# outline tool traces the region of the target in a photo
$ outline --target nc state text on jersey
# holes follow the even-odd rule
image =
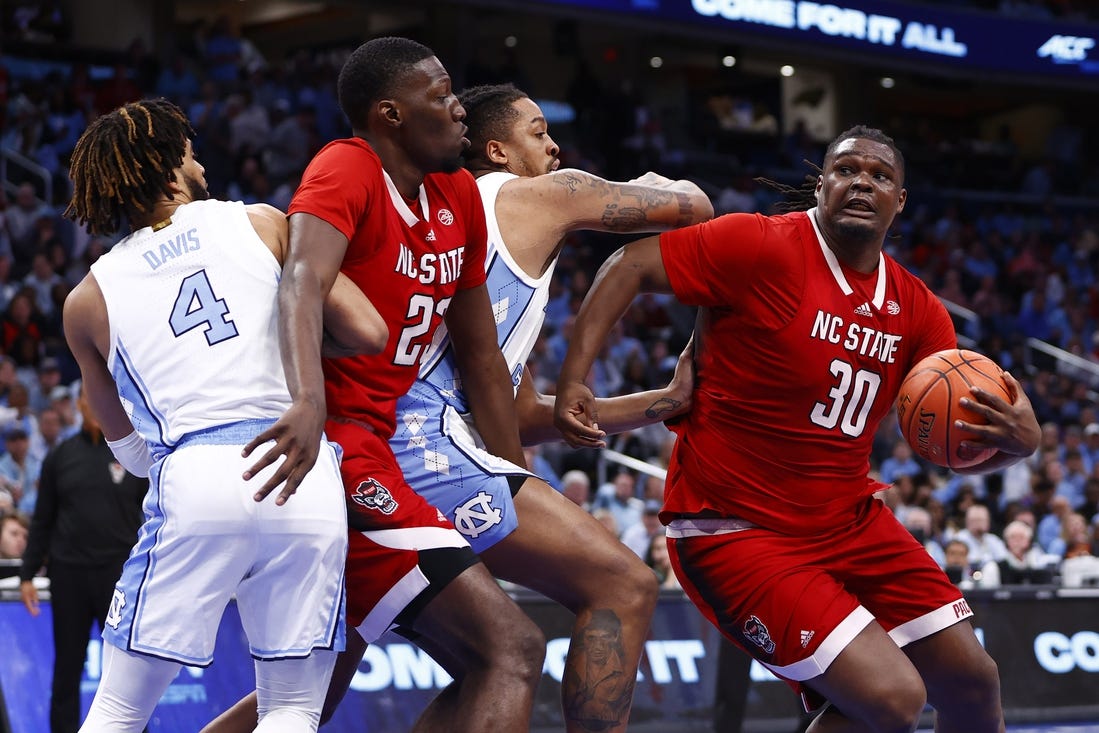
[[[460,246],[445,252],[434,253],[430,252],[421,254],[417,263],[415,254],[402,242],[396,266],[395,271],[417,280],[423,284],[446,284],[457,280],[462,270],[465,246]]]
[[[192,228],[186,232],[178,234],[172,239],[142,253],[143,257],[150,266],[153,271],[170,260],[192,251],[196,251],[201,247],[197,233],[197,228]]]
[[[855,323],[845,324],[844,319],[840,316],[818,311],[813,324],[810,336],[835,344],[841,344],[843,348],[864,357],[875,358],[882,363],[890,364],[895,362],[898,346],[903,336],[886,333]]]

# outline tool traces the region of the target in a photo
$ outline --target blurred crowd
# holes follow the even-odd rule
[[[1020,132],[1003,127],[994,140],[946,123],[910,121],[891,131],[926,189],[912,193],[888,252],[924,279],[959,315],[959,334],[974,348],[994,358],[1023,383],[1043,424],[1043,447],[1029,460],[995,475],[963,477],[916,460],[891,419],[877,439],[871,470],[890,487],[881,496],[960,583],[980,587],[1017,582],[1096,583],[1099,573],[1069,560],[1099,556],[1099,372],[1041,360],[1027,344],[1033,338],[1099,367],[1099,225],[1093,205],[1054,204],[1055,196],[1099,197],[1096,131],[1064,124],[1051,134],[1041,159],[1023,159],[1013,138]],[[268,60],[223,17],[184,29],[167,64],[136,40],[106,75],[86,63],[0,66],[0,145],[49,172],[45,180],[9,165],[15,195],[0,194],[0,510],[4,517],[0,558],[19,557],[28,514],[34,510],[38,469],[46,450],[80,428],[72,394],[78,375],[61,333],[61,307],[68,292],[114,239],[93,237],[60,216],[68,198],[67,159],[90,119],[125,102],[148,96],[166,96],[187,111],[196,132],[195,147],[213,196],[286,207],[306,164],[324,142],[348,134],[335,95],[336,71],[351,48],[296,52],[283,60]],[[663,174],[695,178],[712,195],[717,211],[772,211],[780,195],[754,178],[777,168],[797,172],[802,160],[821,161],[824,148],[800,129],[784,135],[777,124],[758,127],[768,143],[720,180],[710,171],[693,177],[689,161],[719,146],[702,125],[684,137],[691,150],[671,150],[653,133],[662,114],[633,98],[625,115],[592,87],[591,70],[582,67],[569,95],[578,121],[571,145],[567,134],[561,162],[623,181],[652,168]],[[550,444],[527,451],[532,466],[572,500],[594,513],[673,587],[657,515],[664,487],[660,477],[612,468],[599,453]],[[610,396],[665,385],[692,330],[694,313],[669,299],[647,295],[637,301],[608,341],[589,378],[595,393]],[[544,332],[529,363],[540,391],[551,392],[569,340],[571,322],[600,262],[624,241],[614,235],[573,234],[558,266]],[[611,438],[611,448],[658,469],[666,464],[673,435],[659,424]],[[999,2],[1015,12],[1045,12],[1068,17],[1085,12],[1084,3]],[[518,66],[471,68],[465,81],[526,81]],[[986,173],[978,180],[959,173],[978,163]],[[936,185],[965,190],[955,197],[935,193]]]

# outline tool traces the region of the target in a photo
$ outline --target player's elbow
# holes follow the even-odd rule
[[[373,320],[364,327],[362,337],[357,345],[361,353],[367,355],[374,355],[383,351],[389,339],[389,330],[385,322],[379,317]]]
[[[358,354],[365,355],[375,355],[383,351],[388,341],[389,333],[386,324],[379,319],[375,322],[366,323],[360,328],[353,331],[347,345]]]
[[[334,358],[362,355],[375,355],[383,350],[388,340],[388,328],[380,318],[374,319],[365,318],[350,320],[346,319],[326,318],[322,349],[323,356]]]

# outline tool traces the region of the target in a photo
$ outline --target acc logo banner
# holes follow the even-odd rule
[[[1039,57],[1048,58],[1057,63],[1071,63],[1086,60],[1089,51],[1096,46],[1096,40],[1092,38],[1060,35],[1054,35],[1045,42],[1036,52]]]
[[[359,484],[352,498],[356,503],[369,509],[376,510],[387,515],[393,514],[398,507],[398,503],[394,498],[390,490],[372,478]]]

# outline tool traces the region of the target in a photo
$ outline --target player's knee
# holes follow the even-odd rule
[[[930,690],[931,704],[942,714],[952,718],[957,715],[989,717],[998,718],[1000,706],[1000,683],[997,663],[987,654],[981,653],[963,663],[951,665],[951,669],[937,672]]]
[[[524,684],[533,689],[538,683],[541,677],[545,655],[546,641],[544,634],[534,622],[527,619],[522,629],[518,630],[511,645],[509,667]]]
[[[632,564],[623,584],[630,593],[630,607],[637,613],[649,618],[655,608],[659,593],[659,582],[656,575],[650,567],[642,562]]]
[[[634,552],[624,545],[617,543],[616,552],[612,560],[605,565],[604,576],[594,585],[596,597],[589,599],[588,605],[598,608],[611,608],[623,619],[630,617],[648,619],[653,613],[659,594],[659,583],[653,570],[640,559]]]
[[[546,646],[545,638],[540,628],[521,611],[507,618],[494,628],[491,639],[482,645],[476,652],[479,658],[470,660],[473,666],[483,667],[487,671],[498,671],[531,688],[535,687],[541,676]]]
[[[908,684],[879,696],[869,720],[871,729],[878,733],[912,733],[917,730],[921,715],[927,703],[926,691],[922,684]]]

